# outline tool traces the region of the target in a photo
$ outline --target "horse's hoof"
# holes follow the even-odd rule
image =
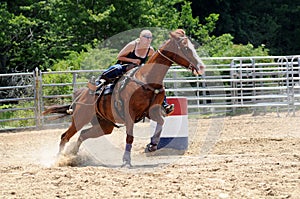
[[[124,161],[122,165],[120,166],[123,168],[132,168],[132,164],[130,162]]]
[[[147,145],[145,151],[146,153],[153,152],[157,150],[157,144],[151,144],[151,143]]]
[[[123,163],[121,167],[126,167],[127,168],[132,167],[131,162],[131,153],[129,151],[125,151],[124,155],[123,156]]]

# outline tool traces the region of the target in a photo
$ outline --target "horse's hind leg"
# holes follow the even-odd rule
[[[100,120],[96,123],[97,122],[92,122],[92,124],[93,126],[87,129],[81,131],[80,135],[77,140],[76,146],[74,147],[73,152],[78,152],[79,148],[83,141],[90,138],[97,138],[106,134],[108,134],[112,133],[114,126],[113,124],[105,120]]]
[[[68,128],[66,132],[61,135],[61,140],[59,146],[59,153],[61,153],[64,149],[66,144],[70,139],[77,131],[75,126],[73,122],[72,122],[71,126]]]
[[[64,149],[66,144],[79,130],[83,128],[83,126],[89,123],[93,117],[94,116],[93,111],[94,110],[90,107],[84,108],[86,107],[81,107],[76,109],[73,115],[72,120],[71,126],[68,128],[66,132],[62,134],[60,143],[59,148],[59,152],[61,153]],[[81,110],[85,108],[87,111],[85,112]],[[83,116],[80,115],[84,113],[86,114]]]
[[[62,134],[61,138],[59,151],[61,152],[65,149],[65,144],[70,140],[72,136],[76,134],[79,130],[83,128],[83,126],[89,123],[95,115],[94,105],[93,104],[96,100],[94,96],[89,94],[89,89],[84,89],[86,90],[80,91],[83,93],[79,93],[79,98],[77,101],[75,109],[73,114],[72,115],[72,121],[71,125],[66,132]]]
[[[70,126],[67,130],[66,132],[61,135],[61,140],[59,146],[59,153],[61,153],[64,149],[67,142],[69,142],[69,141],[78,131],[79,130],[85,125],[83,122],[79,124],[76,124],[75,126],[74,118],[72,118],[72,122]],[[86,123],[88,123],[87,121]]]

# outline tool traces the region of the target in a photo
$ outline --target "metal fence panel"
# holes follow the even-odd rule
[[[0,130],[3,129],[5,130],[12,129],[37,128],[37,118],[40,113],[37,106],[36,101],[37,96],[36,89],[35,75],[35,71],[31,73],[28,73],[0,74],[0,81],[3,86],[0,87],[0,97],[1,95],[0,104]]]
[[[207,66],[204,76],[192,76],[191,72],[178,66],[173,66],[168,72],[164,80],[167,96],[185,96],[188,100],[188,108],[189,114],[225,114],[247,109],[251,111],[257,111],[262,108],[265,111],[273,111],[274,108],[277,112],[283,111],[294,114],[296,109],[300,106],[300,55],[295,56],[277,56],[255,57],[236,57],[202,58]],[[52,116],[41,116],[44,107],[55,104],[59,104],[63,105],[71,103],[74,90],[86,86],[88,80],[95,76],[101,75],[102,70],[55,71],[53,72],[43,72],[36,70],[31,73],[0,74],[0,82],[2,86],[0,88],[0,130],[24,128],[32,127],[37,128],[62,125],[69,124],[69,118],[53,121],[49,120]]]

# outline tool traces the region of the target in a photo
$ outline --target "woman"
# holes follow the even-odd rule
[[[121,76],[127,71],[133,68],[134,67],[139,66],[145,64],[148,57],[152,56],[155,51],[151,45],[152,39],[152,34],[150,30],[142,30],[140,33],[139,37],[135,40],[128,43],[119,53],[117,57],[118,60],[116,65],[114,65],[110,67],[106,70],[103,73],[98,81],[98,85],[100,84],[100,87],[104,82],[100,83],[101,81],[100,79],[113,79]],[[166,96],[162,105],[167,115],[171,114],[174,110],[174,104],[169,105],[166,101]],[[97,80],[96,83],[97,85]]]
[[[128,43],[119,53],[117,57],[118,61],[117,63],[122,64],[132,64],[141,65],[145,63],[148,57],[152,56],[154,52],[154,50],[152,46],[151,45],[152,39],[152,35],[151,31],[147,30],[143,30],[140,34],[139,38],[135,40]]]

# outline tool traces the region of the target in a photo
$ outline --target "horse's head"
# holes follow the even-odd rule
[[[170,59],[169,60],[187,68],[193,71],[194,74],[199,74],[199,75],[203,74],[205,67],[204,63],[202,61],[199,57],[192,43],[185,34],[184,30],[180,29],[177,30],[173,32],[170,32],[170,40],[169,40],[167,45],[165,45],[165,48],[160,49],[159,53],[160,53],[164,56],[165,56]]]

